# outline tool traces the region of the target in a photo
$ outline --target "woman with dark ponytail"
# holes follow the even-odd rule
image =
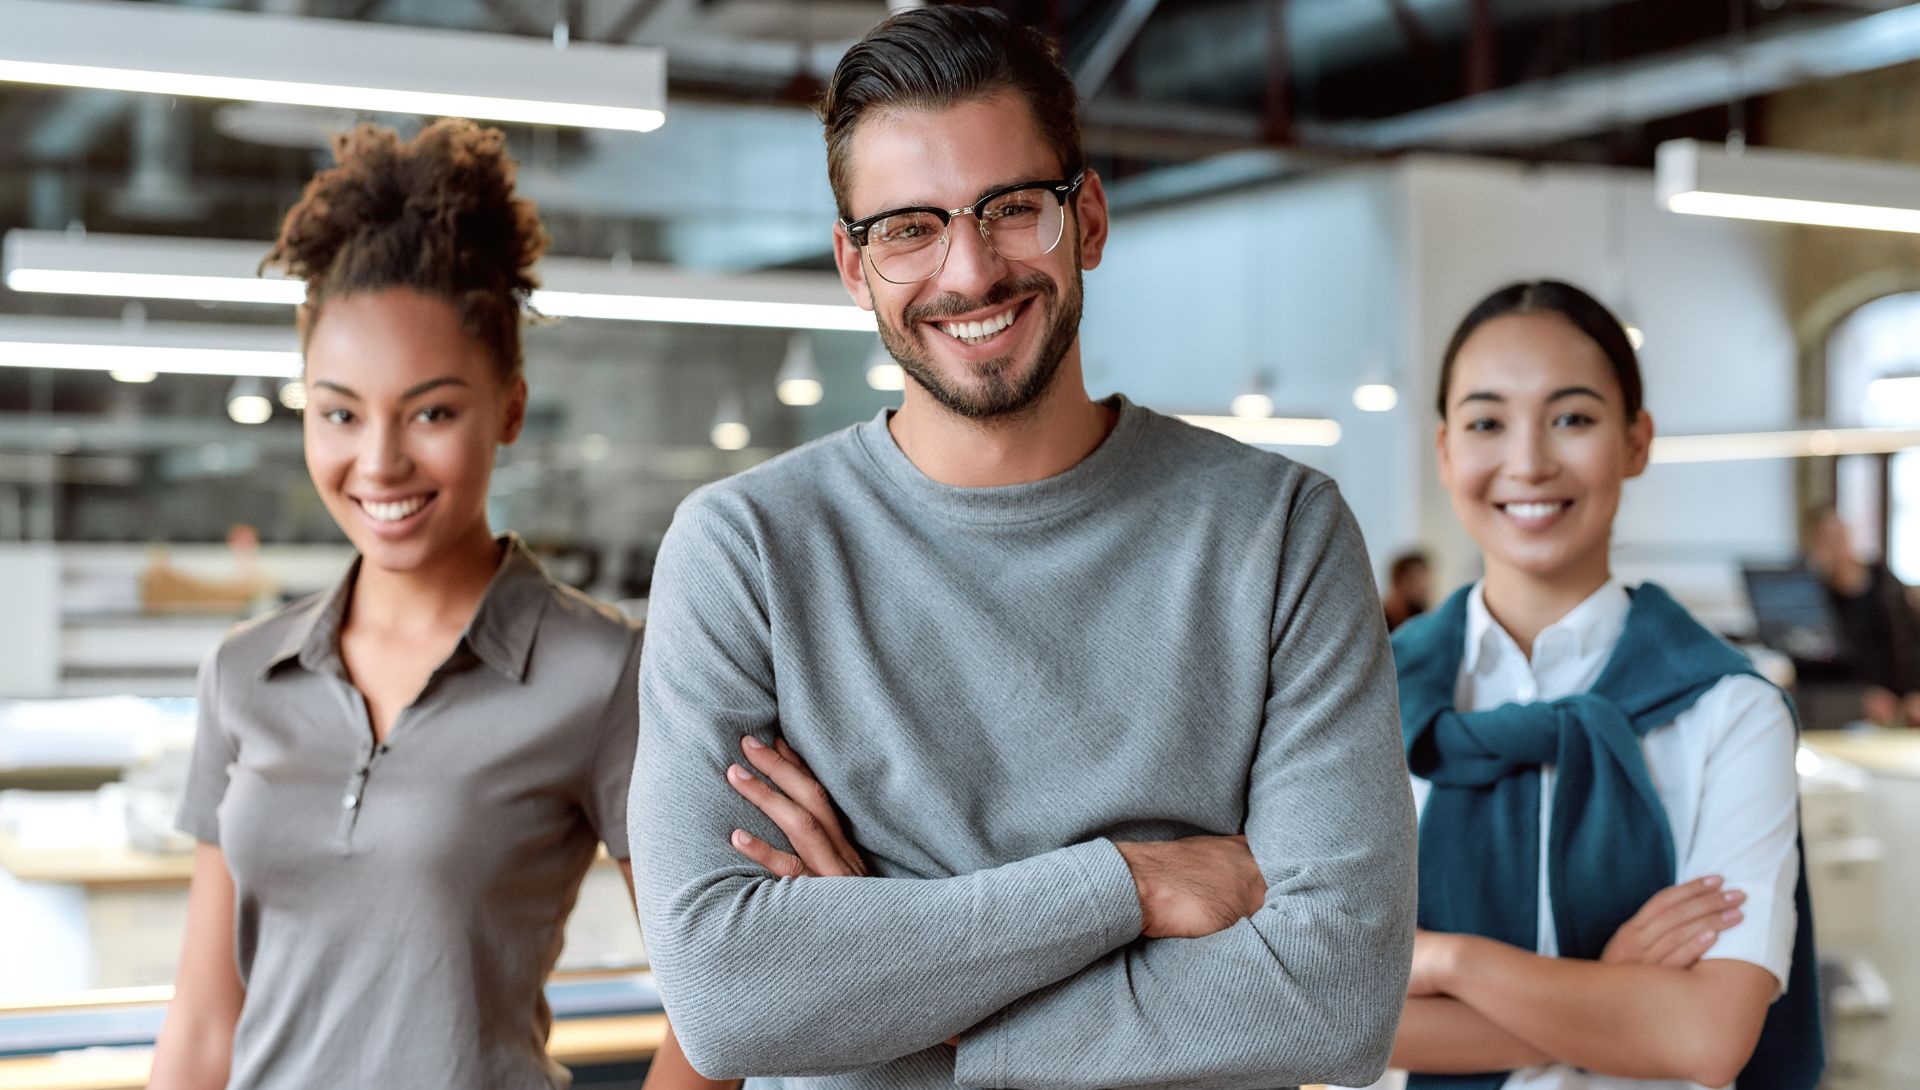
[[[1502,288],[1471,310],[1448,345],[1439,382],[1438,469],[1457,516],[1482,549],[1485,577],[1394,633],[1405,744],[1419,808],[1419,937],[1393,1065],[1413,1072],[1411,1086],[1492,1090],[1677,1090],[1734,1085],[1741,1090],[1813,1090],[1823,1066],[1810,920],[1798,837],[1795,721],[1788,700],[1655,584],[1626,587],[1611,575],[1608,550],[1623,483],[1646,469],[1653,432],[1636,357],[1619,321],[1585,291],[1542,280]]]
[[[498,131],[448,119],[407,140],[368,125],[335,139],[336,165],[314,177],[267,259],[307,284],[298,320],[305,354],[305,460],[318,495],[360,555],[336,587],[239,628],[201,665],[198,729],[180,826],[199,841],[176,993],[159,1039],[151,1085],[162,1090],[351,1087],[563,1088],[570,1077],[545,1051],[552,1017],[542,994],[578,889],[600,844],[627,868],[626,791],[636,739],[638,626],[551,579],[518,537],[491,529],[485,504],[496,450],[519,436],[528,400],[519,333],[545,237],[531,203],[514,195],[514,167]]]

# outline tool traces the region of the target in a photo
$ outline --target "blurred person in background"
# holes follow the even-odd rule
[[[1390,564],[1388,588],[1382,597],[1388,631],[1396,629],[1410,619],[1427,611],[1430,605],[1432,588],[1432,578],[1429,558],[1424,551],[1416,549],[1399,554]]]
[[[1884,563],[1863,561],[1854,550],[1847,525],[1830,504],[1811,508],[1803,521],[1808,567],[1818,575],[1829,595],[1842,639],[1841,656],[1833,665],[1846,681],[1862,685],[1861,713],[1867,721],[1884,726],[1920,726],[1920,623],[1916,619],[1913,592],[1899,581]]]
[[[304,451],[313,486],[359,555],[335,589],[297,602],[234,631],[200,668],[198,730],[179,826],[199,842],[177,984],[155,1052],[154,1090],[368,1087],[561,1088],[570,1077],[545,1051],[552,1018],[543,994],[579,887],[602,843],[629,876],[625,796],[636,732],[637,625],[551,579],[517,535],[493,533],[485,509],[495,453],[519,435],[528,403],[519,333],[545,237],[531,203],[518,197],[501,132],[449,119],[404,142],[392,131],[365,125],[335,140],[336,167],[320,172],[289,214],[269,260],[307,283],[299,319],[305,358]]]
[[[1734,1084],[1742,1090],[1813,1090],[1824,1064],[1808,904],[1798,837],[1795,716],[1786,698],[1656,585],[1624,586],[1610,571],[1611,534],[1624,483],[1646,469],[1653,430],[1635,354],[1619,321],[1587,293],[1561,282],[1516,283],[1487,297],[1464,318],[1446,350],[1439,383],[1438,471],[1458,519],[1482,549],[1485,577],[1394,633],[1404,738],[1419,813],[1419,923],[1412,978],[1394,1057],[1417,1090],[1690,1090]]]

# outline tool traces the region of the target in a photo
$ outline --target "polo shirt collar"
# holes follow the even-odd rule
[[[505,547],[502,562],[490,583],[462,640],[487,665],[515,682],[523,681],[540,620],[551,594],[551,581],[540,561],[518,535],[510,532],[501,537]]]
[[[1539,654],[1544,644],[1560,640],[1572,640],[1572,655],[1583,659],[1608,652],[1623,633],[1632,598],[1618,578],[1610,580],[1559,620],[1542,631],[1535,641],[1535,654]],[[1475,584],[1469,594],[1466,638],[1461,669],[1469,673],[1477,672],[1483,661],[1492,666],[1504,646],[1513,646],[1512,639],[1491,615],[1484,598],[1484,580]]]
[[[481,662],[515,682],[523,681],[539,623],[549,596],[550,580],[542,564],[518,535],[510,532],[498,539],[504,546],[502,561],[490,581],[461,641]],[[310,672],[346,673],[338,652],[339,634],[361,560],[357,555],[344,576],[328,593],[305,606],[306,614],[292,625],[284,643],[262,670],[263,676],[291,660]]]

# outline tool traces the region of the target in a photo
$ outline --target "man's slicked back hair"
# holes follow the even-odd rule
[[[843,56],[819,105],[827,142],[829,178],[840,216],[849,220],[850,144],[856,125],[870,114],[900,109],[939,110],[1013,90],[1029,105],[1037,129],[1057,153],[1064,177],[1073,178],[1084,166],[1078,112],[1078,92],[1054,45],[1039,30],[1017,24],[996,10],[953,6],[906,9],[885,20]]]

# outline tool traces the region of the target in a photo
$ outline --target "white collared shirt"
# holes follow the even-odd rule
[[[1768,969],[1784,987],[1790,969],[1796,924],[1794,893],[1798,874],[1796,732],[1790,709],[1777,689],[1753,676],[1725,677],[1670,724],[1644,735],[1642,748],[1651,777],[1669,818],[1681,882],[1712,874],[1724,876],[1726,888],[1746,893],[1742,922],[1720,936],[1705,958],[1742,960]],[[1489,710],[1510,702],[1550,701],[1585,692],[1596,682],[1625,626],[1631,598],[1619,581],[1611,581],[1536,637],[1531,661],[1487,610],[1481,584],[1470,592],[1465,646],[1456,691],[1456,707],[1463,711]],[[1504,1090],[1702,1090],[1686,1080],[1648,1080],[1596,1075],[1558,1063],[1516,1071]],[[1536,951],[1558,956],[1546,864],[1554,768],[1542,766],[1539,912]],[[1415,803],[1423,812],[1430,785],[1413,777]]]

